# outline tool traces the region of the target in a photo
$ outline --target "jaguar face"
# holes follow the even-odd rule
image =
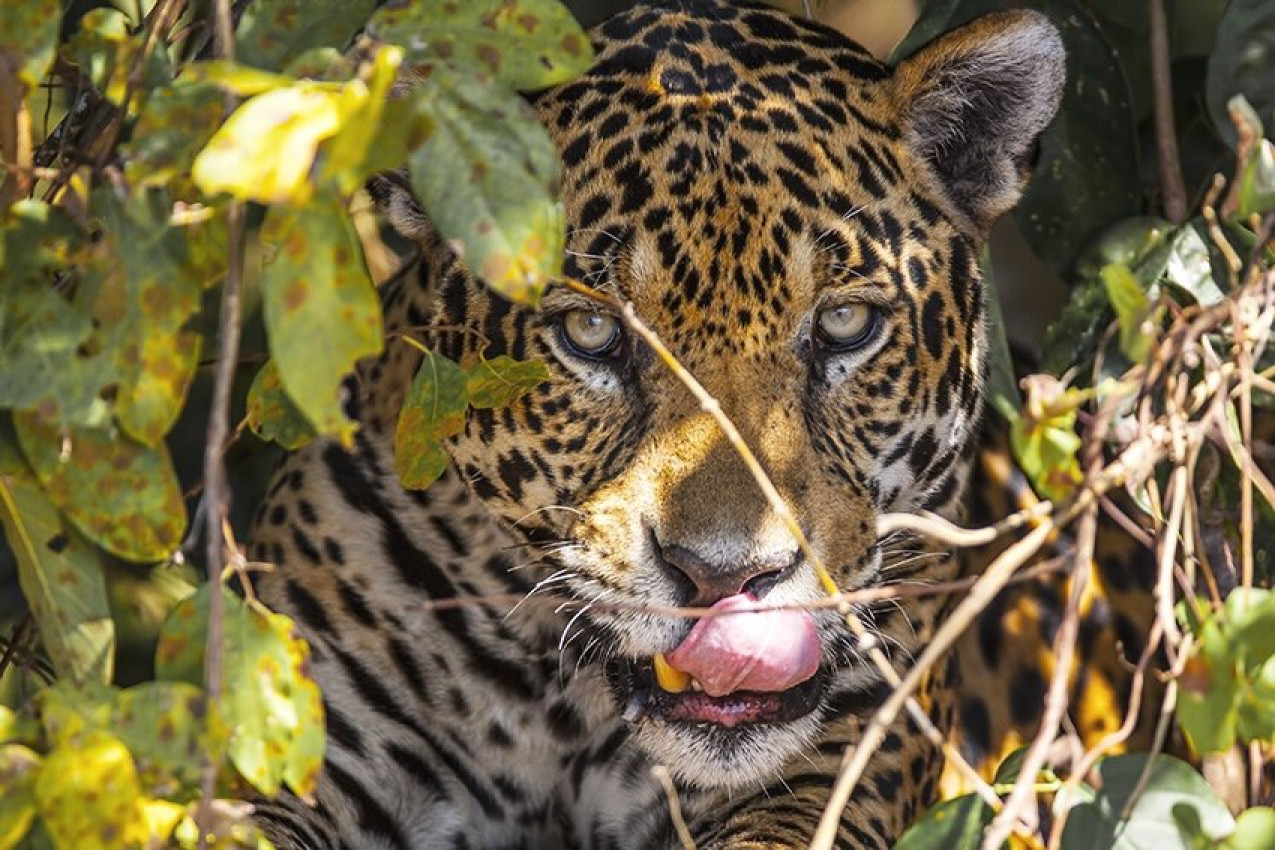
[[[1034,141],[1056,109],[1062,75],[1061,47],[1053,27],[1033,12],[993,15],[941,39],[892,73],[837,33],[757,5],[697,1],[635,8],[594,32],[598,63],[585,77],[539,97],[534,104],[560,147],[569,238],[566,274],[627,303],[696,378],[737,428],[811,546],[803,554],[788,524],[702,403],[619,317],[567,287],[551,287],[538,312],[513,306],[484,289],[451,259],[442,268],[436,322],[475,330],[439,338],[445,354],[461,360],[504,353],[548,362],[553,379],[505,410],[477,411],[450,449],[463,477],[497,517],[543,556],[538,589],[568,594],[576,601],[561,641],[565,652],[604,669],[619,711],[632,722],[638,742],[687,782],[716,787],[754,784],[809,745],[842,695],[874,685],[876,676],[836,611],[816,607],[825,594],[811,552],[842,590],[944,578],[952,563],[944,554],[894,549],[876,540],[875,519],[884,511],[928,509],[954,516],[980,408],[985,352],[983,298],[975,257],[986,228],[1018,198]],[[930,612],[891,605],[855,609],[900,664],[926,633]],[[388,183],[374,189],[403,232],[430,241],[424,214]],[[713,610],[696,620],[667,610],[687,605]]]

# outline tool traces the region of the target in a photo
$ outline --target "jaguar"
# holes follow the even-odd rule
[[[582,77],[530,98],[560,152],[568,241],[563,273],[630,307],[710,393],[769,477],[779,501],[765,495],[714,417],[620,315],[575,287],[550,286],[537,310],[511,303],[485,287],[430,224],[402,173],[375,177],[368,189],[390,223],[415,249],[382,291],[387,349],[357,368],[346,406],[361,425],[351,446],[319,440],[287,456],[275,474],[252,531],[251,558],[274,564],[255,587],[262,600],[293,617],[308,642],[325,703],[329,749],[314,801],[286,796],[260,804],[257,819],[278,848],[618,848],[805,847],[825,807],[840,763],[891,689],[869,652],[875,646],[900,672],[932,636],[950,597],[938,595],[853,603],[848,611],[867,631],[859,638],[826,599],[820,568],[844,591],[949,581],[961,568],[953,553],[909,533],[877,538],[878,515],[923,510],[960,521],[979,433],[988,342],[977,256],[992,224],[1017,202],[1062,92],[1066,56],[1055,26],[1035,11],[995,12],[942,36],[891,70],[836,31],[751,1],[671,0],[633,7],[591,31],[597,61]],[[503,355],[546,363],[551,378],[505,408],[470,411],[463,432],[448,442],[452,467],[426,491],[405,490],[396,477],[392,443],[398,414],[422,355],[405,335],[464,365]],[[838,821],[837,847],[887,848],[936,796],[943,755],[905,713],[888,730]],[[961,668],[949,661],[927,676],[916,697],[939,729],[957,723]]]

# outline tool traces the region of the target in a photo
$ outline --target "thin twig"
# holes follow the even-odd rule
[[[208,423],[203,466],[205,515],[206,567],[212,590],[210,594],[204,676],[204,687],[208,704],[215,704],[222,691],[223,610],[222,583],[225,560],[222,530],[229,512],[231,494],[226,479],[224,448],[229,428],[231,393],[240,343],[241,290],[244,272],[246,232],[246,209],[237,201],[228,208],[229,254],[219,313],[219,351]],[[205,850],[208,846],[219,763],[211,757],[203,772],[200,798],[195,817],[198,833],[198,849]],[[222,58],[233,60],[233,33],[231,29],[229,0],[215,0],[217,51]]]
[[[1155,131],[1165,215],[1173,224],[1181,224],[1187,220],[1187,198],[1180,165],[1173,106],[1167,18],[1162,0],[1149,0],[1150,16],[1150,53],[1154,108]]]
[[[667,799],[667,803],[671,820],[683,850],[696,850],[696,845],[684,819],[675,785],[667,768],[662,765],[656,765],[651,768],[651,774],[662,786]]]

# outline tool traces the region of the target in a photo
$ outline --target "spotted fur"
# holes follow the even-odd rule
[[[677,847],[656,763],[669,768],[698,847],[798,847],[808,842],[842,755],[888,690],[833,611],[816,615],[824,655],[809,711],[785,722],[726,726],[664,722],[632,709],[650,658],[677,645],[692,623],[648,609],[706,600],[665,557],[676,546],[731,588],[745,584],[767,603],[810,604],[822,596],[814,571],[710,417],[645,347],[631,337],[600,361],[573,353],[560,330],[564,313],[594,307],[564,288],[551,288],[539,312],[514,306],[475,283],[393,175],[370,187],[396,226],[419,243],[418,256],[383,290],[387,328],[411,331],[461,363],[504,354],[547,362],[553,378],[506,409],[475,411],[450,447],[454,468],[424,493],[406,492],[394,479],[392,428],[420,354],[400,341],[359,369],[351,406],[363,425],[352,450],[322,441],[292,454],[277,473],[253,535],[254,556],[278,566],[261,581],[260,596],[297,619],[310,642],[328,713],[329,753],[315,808],[289,798],[262,807],[260,818],[278,847]],[[992,15],[946,36],[892,73],[838,33],[749,2],[684,0],[634,8],[593,32],[598,62],[584,77],[534,99],[561,152],[569,238],[566,273],[630,301],[737,424],[843,589],[951,579],[958,568],[950,554],[913,538],[875,539],[878,513],[924,509],[959,518],[980,415],[985,356],[983,294],[975,258],[988,226],[1018,198],[1037,137],[1058,106],[1063,51],[1052,25],[1031,11]],[[890,730],[840,822],[839,847],[886,848],[934,796],[941,757],[905,719]],[[929,637],[945,603],[938,597],[856,609],[900,669]],[[849,353],[821,347],[812,326],[820,309],[850,302],[871,304],[879,321],[869,342]],[[953,672],[945,668],[925,683],[920,697],[941,727],[953,723]]]

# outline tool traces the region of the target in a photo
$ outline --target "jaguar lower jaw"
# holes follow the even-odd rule
[[[750,727],[772,726],[790,723],[811,714],[819,708],[831,678],[823,667],[813,677],[787,690],[777,692],[739,691],[716,697],[708,695],[694,684],[678,692],[666,691],[657,680],[652,658],[615,660],[607,669],[608,678],[623,709],[623,717],[631,723],[652,722],[671,725],[710,726],[744,732]]]

